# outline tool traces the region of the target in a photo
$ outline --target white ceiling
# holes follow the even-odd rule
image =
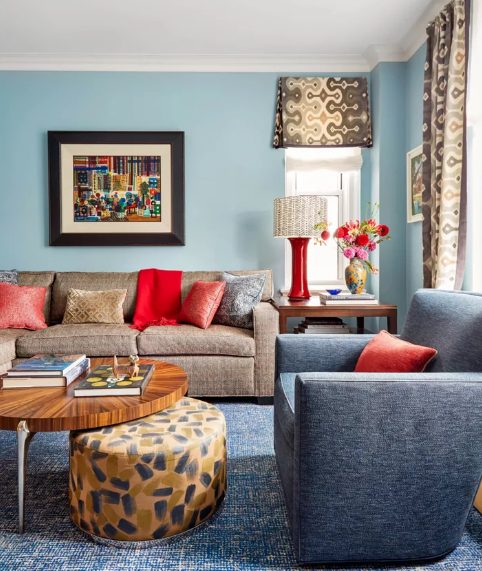
[[[355,69],[370,68],[379,60],[401,60],[407,57],[422,43],[426,24],[443,2],[437,0],[135,0],[0,0],[0,69],[135,69],[139,68],[180,69],[226,68],[241,69],[271,69],[277,71],[284,67],[293,71],[351,68]]]

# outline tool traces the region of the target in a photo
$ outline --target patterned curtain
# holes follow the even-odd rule
[[[424,288],[461,289],[464,273],[466,237],[466,125],[465,112],[467,77],[469,14],[469,0],[452,0],[426,29],[428,35],[424,87],[423,164],[423,242]]]
[[[367,78],[358,77],[281,77],[279,81],[273,146],[277,148],[284,147],[329,147],[333,146],[350,147],[368,147],[372,145],[372,141]]]

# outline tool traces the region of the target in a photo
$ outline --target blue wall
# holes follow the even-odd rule
[[[406,141],[406,152],[422,144],[423,129],[423,89],[425,56],[426,48],[425,43],[412,57],[406,64],[406,94],[405,103],[406,129],[405,133]],[[414,292],[423,285],[422,227],[422,222],[407,223],[406,242],[406,292],[407,300],[410,300]]]
[[[20,269],[91,270],[127,270],[150,266],[185,269],[274,268],[278,285],[284,259],[283,241],[272,237],[272,205],[274,197],[284,194],[284,152],[271,148],[277,74],[193,73],[119,73],[3,72],[0,76],[0,193],[3,205],[0,218],[3,239],[0,267],[16,267]],[[47,130],[184,130],[186,139],[186,247],[73,248],[48,246],[47,163]]]
[[[151,266],[182,269],[269,268],[274,270],[276,287],[283,286],[284,242],[272,237],[272,199],[284,193],[284,152],[271,147],[277,73],[142,73],[0,72],[0,170],[2,174],[0,222],[4,247],[0,251],[0,267],[27,269],[86,270],[128,270]],[[47,160],[47,130],[184,130],[186,138],[186,247],[54,248],[48,246]],[[380,276],[373,280],[373,287],[384,301],[398,303],[403,318],[406,302],[405,284],[413,289],[419,278],[416,256],[421,252],[415,235],[420,224],[414,225],[406,232],[405,199],[405,151],[419,143],[423,61],[419,51],[408,63],[381,63],[370,75],[375,146],[363,152],[362,187],[362,215],[369,201],[381,203],[380,220],[392,227],[393,240],[382,245],[379,258]],[[410,252],[410,261],[405,268],[405,239]]]
[[[404,113],[399,111],[405,109],[405,63],[381,63],[371,73],[371,83],[373,110],[374,145],[372,151],[371,186],[371,202],[380,204],[378,215],[379,221],[390,226],[392,239],[383,243],[373,257],[373,261],[380,269],[379,275],[371,277],[371,285],[381,300],[387,303],[396,303],[402,322],[406,311],[405,282],[406,278],[405,257],[405,236],[406,226],[404,214],[405,208],[405,180],[404,167],[405,145],[405,120]]]

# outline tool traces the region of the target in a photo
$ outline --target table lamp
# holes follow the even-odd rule
[[[289,296],[289,300],[304,300],[310,298],[307,275],[307,261],[308,245],[311,237],[318,236],[319,232],[315,228],[316,224],[327,220],[327,200],[322,196],[301,195],[274,199],[274,219],[273,236],[286,238],[290,241],[292,250],[292,281]]]

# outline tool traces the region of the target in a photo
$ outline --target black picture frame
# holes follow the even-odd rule
[[[49,246],[181,246],[185,244],[185,230],[184,165],[184,132],[180,131],[48,131],[49,208]],[[92,144],[115,145],[169,145],[171,149],[170,173],[171,177],[171,223],[169,232],[134,232],[110,233],[62,232],[62,211],[61,207],[62,193],[61,153],[63,144],[72,144],[87,145]],[[159,224],[155,220],[144,223]]]

